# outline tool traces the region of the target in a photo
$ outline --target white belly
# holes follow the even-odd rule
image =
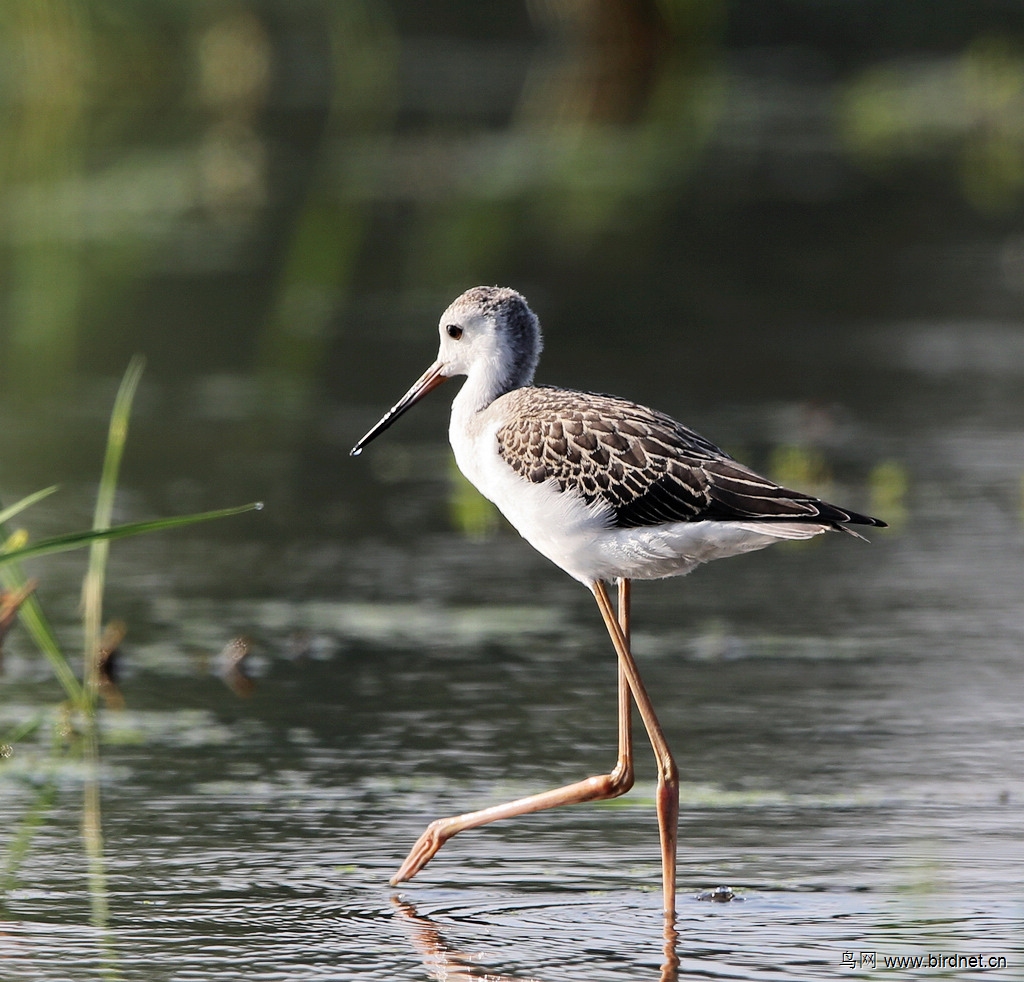
[[[619,578],[650,579],[681,575],[708,561],[759,549],[782,539],[806,539],[826,530],[826,525],[729,521],[676,522],[652,527],[621,529],[612,527],[612,511],[608,506],[585,502],[577,493],[560,491],[555,482],[533,483],[517,474],[498,454],[495,434],[500,423],[495,420],[469,438],[464,428],[452,426],[449,434],[458,465],[469,480],[496,505],[515,528],[536,550],[583,584]]]

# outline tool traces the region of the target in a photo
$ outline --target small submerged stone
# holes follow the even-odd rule
[[[695,896],[696,900],[701,901],[719,903],[726,903],[734,901],[739,902],[743,902],[743,898],[734,893],[731,888],[724,886],[719,886],[712,890],[705,891]]]

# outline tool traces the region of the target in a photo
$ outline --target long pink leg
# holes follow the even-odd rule
[[[675,906],[676,862],[679,797],[678,770],[639,674],[629,647],[628,636],[616,618],[604,584],[599,581],[593,584],[592,589],[619,659],[620,669],[624,672],[651,742],[658,765],[658,781],[656,801],[661,841],[664,903],[666,918],[674,918]]]
[[[447,840],[460,832],[499,820],[518,816],[563,805],[613,798],[625,794],[634,784],[631,720],[631,686],[620,656],[618,703],[618,758],[614,769],[608,774],[591,777],[569,785],[502,804],[456,816],[436,820],[428,825],[390,882],[393,886],[410,879],[426,865]],[[619,580],[619,620],[615,621],[619,637],[629,637],[629,580]]]
[[[632,727],[632,695],[627,676],[621,664],[618,664],[618,760],[616,771],[625,766],[629,776],[629,783],[622,793],[624,794],[633,785]],[[630,634],[631,604],[631,580],[624,578],[619,578],[618,585],[617,619],[628,646]]]

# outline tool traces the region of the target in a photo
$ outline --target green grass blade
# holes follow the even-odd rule
[[[92,527],[95,532],[109,529],[112,515],[120,466],[127,438],[132,404],[144,369],[145,361],[139,355],[131,360],[120,385],[111,413],[105,454],[99,483]],[[89,545],[89,562],[83,583],[84,657],[84,676],[87,697],[92,704],[98,692],[99,682],[99,653],[103,594],[107,561],[109,554],[109,539],[93,539]]]
[[[87,861],[87,873],[93,925],[106,933],[109,921],[109,898],[104,851],[99,763],[100,753],[96,706],[100,683],[100,655],[103,595],[110,539],[93,539],[90,544],[89,560],[83,583],[83,596],[85,723],[83,737],[83,751],[88,776],[84,784],[82,835]],[[119,472],[127,437],[132,403],[144,368],[144,360],[137,356],[131,360],[120,385],[111,414],[105,455],[98,489],[93,521],[93,531],[108,531],[111,522]],[[111,939],[106,937],[106,948],[112,953]]]
[[[77,707],[82,706],[84,691],[62,651],[37,599],[34,594],[27,597],[19,609],[18,616],[19,622],[31,635],[36,645],[49,662],[69,701]],[[19,590],[26,585],[27,580],[17,563],[13,562],[5,568],[0,568],[0,580],[8,590]]]
[[[56,492],[58,488],[55,485],[29,495],[12,505],[0,511],[0,525],[6,522],[22,511],[41,500]]]
[[[84,692],[62,651],[37,599],[33,593],[22,604],[18,613],[20,622],[28,630],[39,649],[49,662],[68,699],[76,706],[81,706]],[[35,493],[0,511],[0,534],[6,537],[9,531],[6,527],[6,520],[57,490],[54,486]],[[29,582],[14,558],[5,567],[0,566],[0,580],[6,589],[19,592]],[[4,551],[0,545],[0,555]]]
[[[0,737],[0,757],[3,757],[3,747],[12,747],[19,742],[37,731],[44,724],[44,718],[42,714],[37,714],[36,716],[16,726]]]
[[[32,545],[0,554],[0,566],[13,562],[82,548],[96,540],[113,540],[186,526],[260,510],[264,507],[262,502],[254,502],[243,505],[182,516],[130,523],[99,530],[91,530],[65,534],[42,540]]]

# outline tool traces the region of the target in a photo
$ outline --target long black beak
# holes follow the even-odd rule
[[[355,445],[350,452],[350,456],[358,456],[365,446],[393,424],[403,414],[431,391],[447,380],[448,376],[442,374],[443,363],[439,361],[431,365],[403,396]]]

